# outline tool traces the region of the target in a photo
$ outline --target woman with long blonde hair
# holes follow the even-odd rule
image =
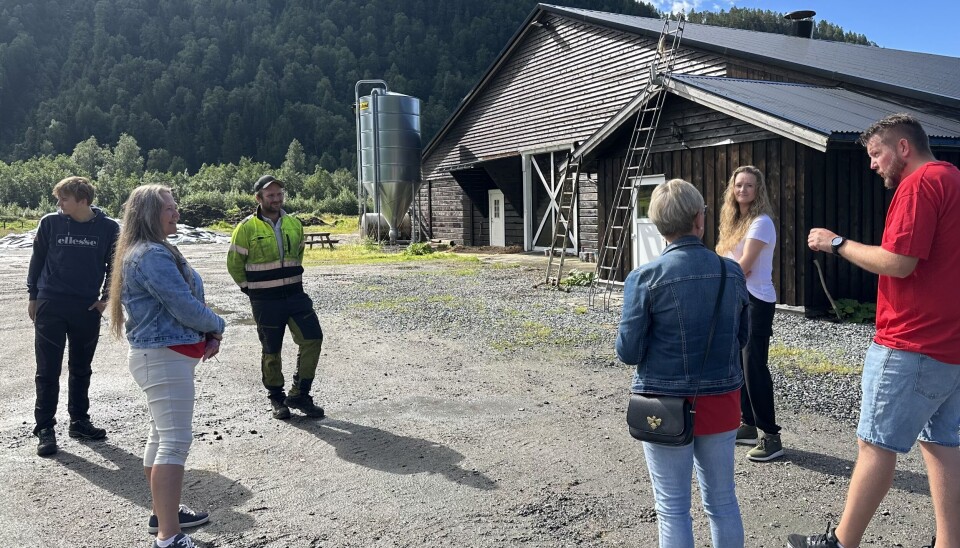
[[[153,547],[190,548],[196,546],[189,536],[181,532],[181,528],[196,526],[209,521],[207,512],[196,512],[180,504],[185,463],[192,440],[192,422],[195,397],[194,370],[200,360],[207,360],[218,353],[225,322],[205,305],[202,279],[166,237],[176,234],[179,215],[171,189],[162,185],[144,185],[133,190],[125,204],[121,230],[114,256],[110,305],[112,331],[119,338],[125,334],[130,346],[128,361],[132,376],[146,395],[150,430],[144,453],[144,472],[151,491],[154,511],[148,522],[148,532],[158,534]]]
[[[744,388],[741,392],[741,425],[737,433],[737,444],[754,445],[747,455],[750,460],[764,462],[783,456],[779,426],[776,422],[772,379],[768,364],[769,345],[777,298],[772,279],[773,259],[776,246],[776,230],[772,217],[772,210],[763,173],[756,166],[746,165],[735,169],[728,182],[721,211],[717,253],[737,261],[746,276],[749,299],[749,341],[742,351],[742,363],[744,374]]]

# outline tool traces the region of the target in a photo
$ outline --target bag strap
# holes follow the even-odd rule
[[[695,413],[696,401],[698,396],[700,383],[702,379],[702,372],[706,362],[707,362],[720,310],[726,279],[726,268],[724,259],[718,255],[720,263],[720,271],[721,275],[720,282],[720,286],[715,306],[708,336],[704,358],[698,376],[697,388],[691,405],[691,411]]]

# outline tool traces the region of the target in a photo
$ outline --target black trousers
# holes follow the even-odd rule
[[[64,350],[68,345],[68,410],[71,420],[89,420],[89,399],[88,392],[92,370],[91,365],[99,339],[101,315],[96,309],[88,310],[90,303],[63,301],[37,300],[35,323],[35,350],[37,365],[36,376],[35,433],[55,425]]]
[[[289,395],[309,395],[313,384],[323,341],[323,333],[311,299],[307,294],[302,292],[284,297],[260,300],[251,300],[252,310],[262,348],[262,380],[270,399],[281,401],[285,398],[281,353],[285,331],[288,327],[294,341],[298,346],[297,365]]]
[[[741,411],[743,423],[756,427],[764,433],[775,434],[780,433],[780,427],[776,424],[773,383],[768,364],[769,347],[775,310],[775,303],[768,303],[750,295],[749,309],[749,339],[747,344],[742,350],[742,363],[744,375],[744,387],[741,391]]]

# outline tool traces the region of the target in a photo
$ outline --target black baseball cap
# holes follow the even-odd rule
[[[254,187],[254,193],[258,193],[262,190],[268,186],[272,184],[277,184],[281,187],[284,187],[284,183],[273,176],[268,174],[269,175],[264,175],[257,180]]]

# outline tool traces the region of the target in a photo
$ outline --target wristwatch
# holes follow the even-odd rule
[[[833,254],[839,255],[839,251],[841,247],[845,244],[847,240],[841,236],[835,236],[831,241],[831,246]]]

